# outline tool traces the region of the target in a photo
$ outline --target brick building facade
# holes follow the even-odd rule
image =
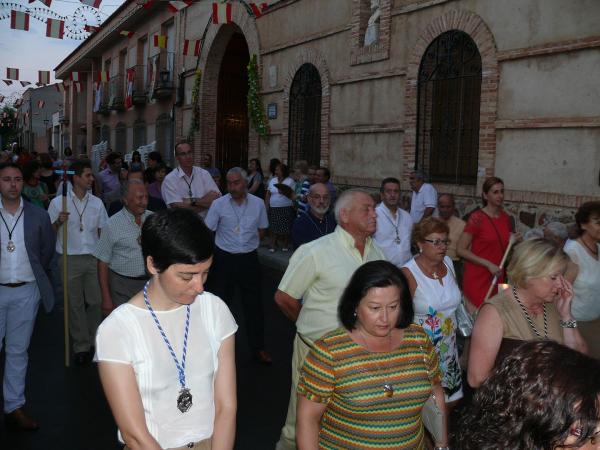
[[[455,193],[462,213],[475,207],[484,178],[493,174],[506,179],[507,210],[519,219],[522,230],[554,217],[569,222],[577,205],[600,194],[600,88],[596,79],[600,59],[600,35],[595,18],[600,17],[600,4],[592,0],[507,0],[276,0],[256,19],[244,1],[231,1],[231,23],[212,23],[212,1],[199,1],[173,15],[161,1],[148,10],[136,2],[126,3],[107,20],[101,31],[89,39],[58,66],[56,76],[65,80],[75,70],[89,72],[85,116],[87,149],[105,136],[128,151],[141,141],[133,137],[145,126],[145,141],[160,138],[159,149],[168,154],[172,149],[172,141],[188,135],[194,112],[192,91],[197,67],[202,73],[198,99],[199,129],[193,134],[196,157],[208,152],[225,168],[258,156],[265,166],[273,156],[288,162],[302,158],[330,167],[336,184],[376,188],[383,177],[398,176],[408,192],[408,173],[416,167],[428,171],[439,191]],[[103,114],[92,113],[93,75],[110,61],[111,78],[124,79],[127,68],[135,66],[146,74],[153,54],[170,59],[170,89],[157,99],[144,83],[138,86],[147,98],[129,110],[113,108]],[[247,82],[246,61],[254,54],[259,60],[262,102],[269,113],[270,135],[261,139],[248,123],[244,86]],[[200,57],[182,55],[184,39],[203,41]],[[154,49],[150,44],[156,34],[168,35],[171,43],[167,49]],[[370,22],[376,20],[377,40],[364,45]],[[118,34],[125,29],[136,33],[128,39]],[[72,134],[81,134],[82,127],[72,123]]]

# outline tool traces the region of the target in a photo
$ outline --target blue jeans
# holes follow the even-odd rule
[[[20,287],[12,288],[0,286],[0,351],[3,337],[4,338],[5,352],[5,365],[3,385],[4,405],[4,412],[9,413],[25,405],[25,383],[28,361],[28,349],[40,301],[40,293],[36,282],[30,282]]]

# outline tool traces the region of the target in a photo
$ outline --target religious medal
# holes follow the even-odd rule
[[[397,236],[394,241],[395,243],[399,245],[401,242],[401,238],[400,240],[399,236]]]
[[[75,202],[73,197],[71,197],[72,202],[75,209],[76,210],[79,217],[79,231],[82,232],[84,231],[83,218],[83,216],[85,212],[89,202],[89,197],[87,197],[86,202],[81,213]]]
[[[13,241],[11,240],[9,241],[8,242],[6,248],[8,252],[12,253],[13,252],[16,250],[16,247]]]
[[[80,224],[79,231],[82,232],[84,231],[84,228],[82,223],[80,221]]]
[[[185,372],[187,349],[187,342],[189,329],[190,315],[190,305],[186,305],[187,312],[184,333],[183,347],[181,363],[177,357],[148,299],[148,288],[150,281],[145,284],[143,291],[144,301],[148,310],[151,314],[158,329],[158,331],[162,337],[174,361],[178,374],[181,389],[177,398],[177,408],[182,413],[186,413],[192,406],[192,395],[189,388],[186,387],[186,381]]]
[[[387,382],[383,384],[384,394],[388,398],[393,396],[394,392],[393,386],[391,383],[387,383]]]
[[[192,402],[192,396],[189,389],[185,388],[180,391],[177,401],[177,408],[183,413],[187,412],[191,407],[193,403]]]
[[[9,228],[7,223],[2,214],[3,213],[0,213],[0,217],[8,233],[8,241],[6,246],[6,250],[10,253],[14,252],[16,250],[16,246],[14,242],[12,240],[12,236],[15,229],[20,219],[23,214],[24,210],[22,207],[19,215],[13,225],[12,228]]]

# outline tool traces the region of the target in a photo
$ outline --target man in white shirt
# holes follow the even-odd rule
[[[3,385],[4,415],[7,426],[21,430],[34,430],[38,428],[38,423],[22,411],[25,403],[25,380],[28,362],[28,349],[41,297],[45,310],[50,313],[54,305],[53,289],[48,275],[54,253],[55,238],[47,211],[22,200],[23,177],[21,169],[12,162],[0,163],[0,347],[4,340],[5,348],[5,363]]]
[[[267,365],[272,362],[271,356],[265,351],[264,340],[264,317],[260,286],[261,282],[260,265],[258,260],[257,251],[260,241],[269,225],[265,205],[263,200],[247,192],[246,171],[236,166],[228,171],[226,178],[229,193],[213,202],[205,219],[206,226],[215,232],[215,251],[207,288],[212,293],[229,303],[233,300],[234,290],[237,284],[240,289],[249,345],[257,361]]]
[[[92,254],[98,242],[101,230],[106,224],[108,217],[102,201],[90,193],[94,180],[90,162],[86,160],[75,160],[68,170],[75,172],[72,176],[72,189],[67,196],[67,212],[62,212],[62,196],[57,196],[51,201],[48,210],[54,229],[57,233],[56,251],[63,257],[63,236],[62,227],[67,221],[68,231],[67,249],[69,308],[69,328],[72,341],[75,362],[80,365],[90,362],[92,355],[91,350],[95,337],[97,328],[101,321],[101,295],[98,283],[97,262]],[[61,271],[63,266],[60,262]]]
[[[398,206],[400,198],[400,181],[390,176],[382,181],[380,190],[382,202],[376,207],[377,217],[377,230],[373,237],[376,243],[383,252],[388,260],[398,267],[401,267],[412,258],[411,247],[411,237],[413,222],[409,214]]]
[[[412,192],[410,211],[410,216],[415,224],[419,222],[423,219],[432,215],[437,205],[437,190],[430,184],[424,182],[424,175],[422,171],[418,170],[410,173],[409,181]]]
[[[166,176],[162,184],[161,191],[165,203],[170,207],[177,207],[190,209],[205,217],[208,210],[214,200],[220,196],[219,190],[210,173],[204,169],[193,165],[193,151],[191,146],[188,142],[182,141],[175,146],[175,154],[180,166]]]

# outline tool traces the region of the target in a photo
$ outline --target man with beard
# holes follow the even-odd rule
[[[321,183],[316,183],[311,186],[307,197],[309,207],[308,211],[299,215],[295,220],[292,229],[292,239],[295,250],[301,245],[312,241],[333,232],[337,224],[333,213],[329,212],[330,202],[329,192],[326,186]]]
[[[286,271],[275,294],[275,301],[286,317],[295,322],[297,330],[292,359],[292,386],[286,421],[276,450],[295,449],[295,430],[297,397],[296,388],[301,368],[313,342],[326,333],[340,326],[337,313],[339,300],[344,289],[356,269],[368,261],[385,259],[384,255],[371,238],[377,227],[375,204],[368,192],[358,189],[348,189],[341,194],[335,206],[335,215],[338,225],[334,232],[301,246],[293,254]]]

